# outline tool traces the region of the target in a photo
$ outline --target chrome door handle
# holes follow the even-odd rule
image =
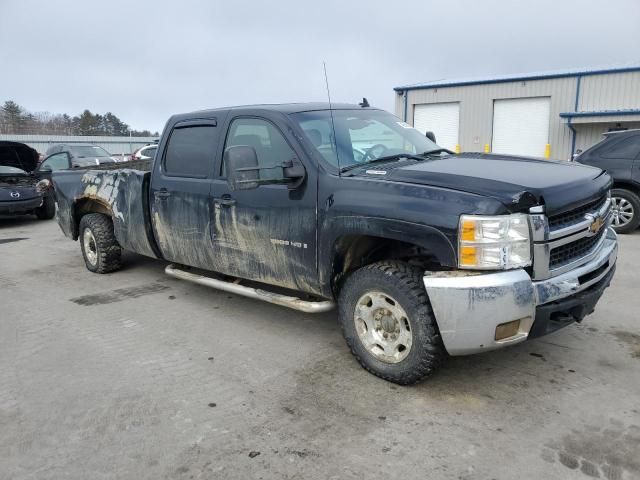
[[[228,207],[233,206],[236,204],[236,200],[234,200],[231,196],[227,195],[223,195],[222,197],[216,197],[213,199],[215,205],[227,206]]]
[[[157,198],[165,198],[170,196],[171,194],[171,192],[166,189],[162,189],[154,192],[154,196]]]

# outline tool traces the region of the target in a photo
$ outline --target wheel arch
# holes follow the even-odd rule
[[[339,290],[341,281],[351,272],[369,264],[384,260],[402,260],[425,269],[435,270],[455,268],[457,264],[455,249],[450,241],[441,231],[431,227],[394,221],[368,221],[365,219],[358,221],[366,224],[366,228],[345,229],[338,234],[320,251],[320,277],[322,290],[335,297]]]
[[[620,234],[624,234],[629,233],[637,229],[640,225],[640,189],[632,183],[622,182],[614,182],[613,189],[624,190],[632,208],[630,218],[628,217],[629,213],[627,210],[625,213],[621,210],[614,213],[612,224],[613,229]],[[615,195],[626,195],[623,193],[618,193]]]
[[[640,186],[630,181],[618,180],[614,180],[611,189],[622,189],[630,191],[636,195],[640,196]]]
[[[72,216],[73,219],[72,224],[72,236],[74,240],[77,240],[79,236],[79,228],[82,217],[87,214],[94,213],[98,213],[106,215],[113,220],[113,212],[110,206],[104,201],[98,198],[86,197],[81,197],[74,202]]]

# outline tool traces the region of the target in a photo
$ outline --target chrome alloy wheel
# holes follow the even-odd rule
[[[87,259],[91,265],[97,265],[98,256],[95,238],[90,228],[85,228],[83,235],[83,243],[85,255]]]
[[[390,296],[381,292],[368,292],[360,297],[355,307],[354,316],[355,327],[360,340],[369,353],[382,362],[394,364],[403,361],[410,352],[412,343],[412,333],[407,314],[397,301]]]
[[[633,220],[635,213],[633,205],[628,201],[621,197],[612,197],[611,201],[612,205],[611,210],[613,222],[613,226],[618,227],[623,227],[630,223]]]

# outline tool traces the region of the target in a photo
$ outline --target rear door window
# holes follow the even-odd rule
[[[202,178],[206,178],[212,170],[212,166],[218,143],[218,128],[212,124],[201,125],[179,126],[173,129],[167,145],[163,164],[165,175],[172,176]]]
[[[640,153],[640,135],[635,135],[616,142],[611,142],[611,144],[602,148],[601,155],[603,158],[614,159],[623,159],[634,160]]]

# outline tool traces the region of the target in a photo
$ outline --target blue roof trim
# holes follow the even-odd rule
[[[419,84],[394,87],[394,91],[398,92],[403,91],[452,87],[487,84],[506,83],[521,81],[544,80],[548,79],[563,78],[617,73],[640,72],[640,66],[628,67],[575,71],[544,73],[515,75],[496,78],[465,80],[446,82],[447,81],[437,82],[430,82]]]
[[[593,111],[571,112],[562,112],[558,115],[563,118],[586,117],[608,116],[631,115],[640,115],[640,109],[627,109],[623,110],[611,110]]]

